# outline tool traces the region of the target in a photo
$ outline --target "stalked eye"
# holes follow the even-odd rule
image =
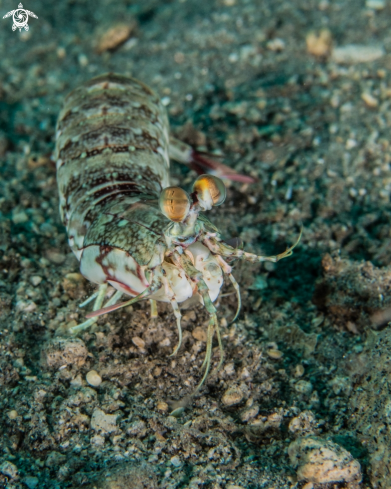
[[[189,212],[191,203],[189,195],[182,189],[178,187],[168,187],[163,189],[160,195],[159,202],[160,209],[165,216],[172,221],[176,222],[180,222],[184,220],[187,216]]]
[[[226,196],[226,189],[224,184],[222,180],[212,175],[202,175],[198,177],[193,186],[193,190],[197,195],[198,201],[199,199],[201,205],[207,209],[209,209],[213,206],[217,206],[222,204],[225,200]]]

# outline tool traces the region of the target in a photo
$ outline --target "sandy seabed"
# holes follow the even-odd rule
[[[389,421],[391,414],[389,311],[391,279],[390,189],[391,57],[391,5],[384,0],[257,1],[227,0],[204,2],[192,0],[116,2],[74,0],[55,3],[37,0],[27,5],[39,18],[29,18],[29,31],[12,30],[12,16],[1,20],[0,45],[0,488],[57,488],[283,489],[390,488],[391,480]],[[65,95],[89,78],[109,71],[134,76],[157,90],[168,110],[173,134],[201,150],[224,155],[224,163],[258,180],[252,185],[230,183],[225,204],[207,215],[226,238],[241,237],[248,252],[275,254],[294,242],[303,222],[303,237],[293,256],[274,265],[236,264],[234,274],[242,289],[243,310],[235,324],[229,324],[237,305],[231,286],[225,286],[217,302],[226,357],[220,372],[211,374],[197,397],[189,398],[200,380],[208,315],[200,305],[183,311],[184,344],[175,358],[169,356],[177,341],[175,319],[169,307],[159,303],[159,318],[151,318],[147,302],[101,317],[97,325],[75,339],[66,335],[68,328],[84,320],[84,312],[77,306],[96,289],[80,275],[60,220],[53,153],[56,120]],[[172,165],[172,183],[189,189],[196,174],[181,165]],[[17,7],[14,0],[0,0],[1,17]],[[212,361],[215,367],[219,359],[217,344]]]

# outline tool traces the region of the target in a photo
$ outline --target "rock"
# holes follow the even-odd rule
[[[244,394],[242,390],[238,387],[232,387],[227,390],[224,394],[221,400],[222,404],[227,407],[233,406],[237,405],[241,403],[244,397]]]
[[[47,367],[53,369],[57,369],[64,366],[73,365],[80,367],[84,365],[88,355],[88,351],[83,341],[79,339],[73,339],[62,338],[58,339],[55,339],[48,343],[44,349],[42,355],[43,360]]]
[[[353,482],[357,483],[361,482],[362,477],[360,463],[352,457],[349,452],[334,442],[315,437],[308,437],[304,438],[300,438],[289,445],[288,451],[291,463],[297,470],[297,476],[299,481],[306,481],[321,484],[332,482],[345,482],[349,483]]]
[[[206,329],[199,326],[197,326],[192,332],[192,337],[199,341],[206,342],[207,340],[207,334],[205,330]]]
[[[368,452],[368,456],[370,464],[369,477],[374,489],[389,489],[391,485],[391,431],[388,427],[391,423],[391,405],[390,390],[391,366],[390,362],[391,352],[391,331],[389,327],[379,333],[371,333],[365,345],[364,351],[352,359],[355,381],[355,386],[349,399],[350,417],[350,428],[357,432],[358,439],[362,442]]]
[[[324,57],[329,55],[331,50],[332,44],[332,37],[331,32],[327,29],[322,29],[318,34],[314,32],[309,32],[306,38],[306,44],[308,53],[318,57]]]
[[[259,406],[255,404],[243,410],[240,414],[240,418],[242,422],[247,422],[257,416],[259,412]]]
[[[301,437],[311,435],[317,435],[319,432],[318,423],[314,415],[311,411],[304,411],[290,421],[288,429],[295,437]]]
[[[15,410],[12,410],[7,413],[9,418],[10,419],[12,420],[17,418],[18,414],[19,413]]]
[[[352,389],[351,381],[348,377],[336,376],[329,383],[329,384],[332,388],[335,395],[340,396],[338,395],[343,395],[347,397],[350,396]]]
[[[175,467],[179,467],[183,464],[182,463],[179,457],[177,456],[173,456],[170,460],[171,464]]]
[[[94,409],[91,420],[91,428],[95,430],[95,431],[99,431],[103,433],[112,433],[117,431],[117,418],[119,413],[112,414],[107,414],[103,412],[103,411],[99,409]]]
[[[94,435],[96,436],[91,437],[90,441],[91,445],[92,445],[96,447],[100,447],[104,446],[105,442],[105,438],[103,436],[99,435]]]
[[[91,485],[86,486],[86,489],[157,489],[158,486],[155,474],[152,465],[146,464],[137,465],[128,462],[107,470],[100,471]]]
[[[96,51],[100,54],[104,52],[116,49],[128,39],[136,28],[136,22],[130,22],[128,23],[121,23],[114,26],[110,28],[103,34],[98,42],[96,47]]]
[[[7,460],[0,465],[0,472],[6,476],[10,478],[15,480],[19,478],[17,466]]]
[[[37,477],[29,476],[28,476],[23,479],[24,484],[30,489],[34,489],[38,486],[39,482],[39,480]]]
[[[37,286],[42,282],[42,277],[37,275],[34,275],[30,277],[30,281],[32,285]]]
[[[378,267],[367,261],[355,261],[325,254],[322,260],[323,273],[324,277],[317,282],[313,302],[328,314],[338,326],[345,327],[349,321],[355,324],[354,330],[361,332],[370,327],[372,323],[376,329],[386,325],[389,320],[385,311],[391,306],[391,299],[388,292],[391,286],[391,266]],[[358,195],[365,195],[365,189],[356,190]],[[384,251],[380,251],[377,256],[381,262]],[[358,144],[355,140],[348,144]],[[353,326],[349,325],[350,331]],[[377,310],[378,314],[373,314]]]
[[[276,52],[280,52],[284,50],[285,48],[285,43],[282,39],[278,38],[276,38],[267,42],[267,48],[271,51]]]
[[[25,301],[23,300],[19,300],[16,304],[16,310],[22,312],[26,313],[35,311],[37,307],[36,303],[30,300]]]
[[[147,433],[147,427],[144,421],[142,420],[134,420],[129,426],[126,431],[126,433],[130,436],[141,438],[143,438]]]
[[[302,395],[307,396],[308,396],[312,393],[313,387],[310,381],[301,380],[297,382],[294,387],[296,391],[297,392]]]
[[[25,211],[21,210],[22,211],[14,211],[12,214],[12,222],[17,225],[17,224],[21,224],[25,223],[29,221],[29,218]]]
[[[276,360],[280,360],[283,356],[283,352],[279,351],[281,350],[271,348],[267,350],[267,355],[271,358]]]
[[[169,407],[167,403],[163,401],[159,401],[156,406],[158,410],[165,412],[167,412]]]
[[[332,52],[331,59],[335,62],[339,64],[354,64],[374,61],[380,58],[386,54],[382,46],[375,46],[355,45],[351,44],[353,45],[348,45],[334,48]]]
[[[66,461],[66,456],[60,453],[55,451],[51,451],[48,455],[45,462],[46,467],[60,466],[64,464]]]
[[[65,275],[65,276],[62,282],[62,286],[66,294],[70,296],[70,298],[75,299],[82,300],[85,295],[85,291],[84,286],[87,280],[79,273],[69,273]]]
[[[142,352],[146,352],[145,347],[145,341],[141,338],[137,336],[136,336],[132,338],[132,339],[133,344]]]
[[[371,94],[367,92],[363,92],[361,95],[361,97],[362,99],[369,108],[374,108],[378,107],[379,103],[378,99]]]
[[[66,258],[66,255],[53,248],[52,249],[48,249],[46,253],[46,258],[51,262],[57,265],[60,265],[65,262]]]

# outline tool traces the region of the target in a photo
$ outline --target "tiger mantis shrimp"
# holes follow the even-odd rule
[[[148,298],[155,310],[157,301],[170,302],[175,316],[179,339],[172,356],[178,352],[182,340],[181,315],[178,304],[196,296],[206,309],[210,317],[207,333],[206,352],[202,367],[205,371],[197,389],[201,387],[210,370],[213,338],[216,333],[220,352],[219,368],[223,360],[223,349],[218,320],[214,303],[223,284],[223,273],[227,276],[237,293],[238,303],[235,320],[240,310],[240,293],[239,286],[233,276],[231,263],[235,258],[252,262],[277,261],[291,255],[300,238],[284,252],[274,256],[258,256],[233,247],[222,240],[216,227],[210,223],[202,213],[223,203],[227,191],[220,177],[250,183],[251,178],[238,174],[228,167],[205,157],[187,145],[169,136],[169,125],[166,111],[159,98],[151,89],[136,79],[110,73],[94,78],[68,95],[58,118],[56,138],[56,159],[61,218],[67,230],[69,243],[80,264],[80,271],[88,280],[99,285],[98,291],[83,303],[81,308],[94,300],[93,312],[89,313],[85,322],[70,328],[70,333],[77,334],[94,324],[99,316]],[[169,186],[169,166],[170,158],[189,165],[204,173],[196,179],[190,195],[182,188]],[[103,306],[109,284],[117,290]],[[132,298],[124,302],[118,302],[124,294]]]

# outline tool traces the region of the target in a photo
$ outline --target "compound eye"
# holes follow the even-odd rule
[[[159,202],[159,206],[161,211],[166,217],[172,221],[176,222],[180,222],[184,220],[187,216],[189,212],[191,204],[190,198],[186,191],[185,191],[179,187],[168,187],[163,189],[160,195]]]
[[[192,191],[196,193],[199,200],[205,202],[211,202],[213,206],[218,206],[222,204],[225,200],[226,196],[226,187],[221,179],[212,175],[200,175],[194,183]]]

